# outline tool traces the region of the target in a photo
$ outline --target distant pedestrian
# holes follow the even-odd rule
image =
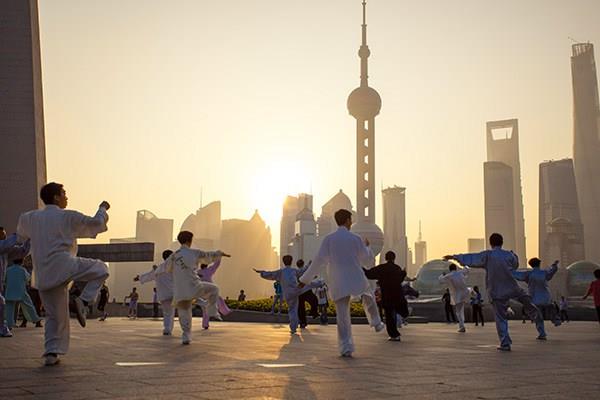
[[[568,302],[564,296],[561,296],[561,299],[559,305],[559,311],[560,317],[562,322],[569,322],[568,309]]]
[[[239,302],[247,300],[246,299],[246,295],[244,290],[242,290],[244,289],[240,290],[240,292],[238,296],[238,300]]]
[[[132,291],[129,295],[125,297],[125,299],[129,299],[128,316],[128,317],[132,319],[136,319],[137,317],[137,313],[139,294],[136,287],[133,287]]]
[[[158,312],[159,307],[157,291],[156,287],[154,287],[153,290],[152,304],[153,306],[153,318],[157,319],[159,317]]]
[[[449,324],[454,323],[458,322],[457,321],[451,302],[451,296],[449,290],[450,289],[446,289],[442,297],[442,301],[444,305],[445,314],[447,323]]]
[[[473,322],[475,323],[475,326],[478,326],[478,321],[481,320],[481,326],[484,326],[484,319],[482,310],[483,304],[483,299],[478,286],[474,286],[473,291],[471,295],[471,302],[473,318]]]
[[[109,290],[106,284],[103,284],[101,289],[100,290],[99,300],[98,301],[97,308],[101,315],[99,319],[101,321],[105,321],[108,315],[108,314],[105,310],[106,304],[108,303],[109,295]]]
[[[587,299],[591,295],[593,296],[595,308],[596,307],[597,317],[600,324],[600,269],[595,269],[594,274],[596,280],[591,283],[588,290],[583,298],[583,300]]]

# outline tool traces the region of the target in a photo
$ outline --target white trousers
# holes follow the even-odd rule
[[[69,310],[69,301],[68,284],[72,281],[80,281],[87,282],[80,296],[81,299],[87,302],[91,302],[95,300],[100,289],[108,276],[108,268],[103,261],[83,258],[78,258],[77,271],[70,277],[68,281],[57,287],[47,290],[40,290],[39,293],[45,312],[45,349],[44,356],[50,353],[61,354],[66,354],[68,350],[70,337]]]
[[[205,309],[208,316],[218,316],[217,303],[219,295],[219,289],[217,285],[207,282],[203,282],[197,287],[197,291],[193,297],[195,299],[201,299],[206,301]],[[177,303],[180,326],[182,330],[182,341],[191,341],[192,337],[191,333],[192,327],[192,300],[186,301],[184,300]]]
[[[338,347],[341,354],[355,351],[351,328],[350,301],[351,297],[348,296],[335,301],[336,309],[337,328],[338,338]],[[381,320],[375,299],[371,294],[363,294],[361,297],[363,308],[367,317],[370,326],[373,327],[377,326],[381,324]]]
[[[465,305],[464,301],[459,303],[455,304],[455,313],[457,317],[459,325],[459,328],[465,328],[465,316],[464,311]]]
[[[161,305],[163,316],[163,333],[172,333],[174,322],[174,309],[172,305],[172,299],[171,299],[161,301]]]

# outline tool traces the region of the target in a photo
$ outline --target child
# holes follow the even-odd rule
[[[155,281],[156,287],[156,297],[161,306],[163,314],[163,335],[168,336],[172,335],[174,316],[174,310],[172,305],[173,301],[173,277],[171,273],[167,272],[166,267],[166,261],[174,252],[170,250],[165,250],[162,254],[163,262],[157,266],[153,266],[152,271],[137,276],[133,279],[143,284],[148,282]]]
[[[188,231],[183,231],[178,234],[177,239],[182,246],[166,260],[167,264],[167,271],[173,273],[173,280],[174,286],[173,301],[177,306],[180,325],[183,332],[182,337],[182,345],[189,345],[191,341],[192,317],[192,306],[193,302],[200,300],[206,301],[206,315],[209,317],[218,317],[217,304],[219,296],[219,288],[215,285],[211,283],[201,281],[198,275],[197,270],[201,261],[206,261],[211,262],[223,256],[231,257],[221,251],[209,252],[191,248],[193,237],[193,233]]]
[[[478,287],[479,286],[474,286],[473,291],[471,295],[471,299],[470,303],[472,307],[473,320],[476,326],[478,326],[479,319],[481,322],[481,326],[484,327],[484,319],[482,311],[482,307],[483,301],[482,296]]]
[[[521,271],[513,271],[513,276],[518,280],[526,282],[528,286],[529,295],[531,296],[533,304],[539,309],[543,316],[545,310],[549,315],[549,317],[557,327],[561,324],[552,301],[547,282],[552,279],[558,269],[558,261],[555,261],[549,269],[541,269],[541,260],[538,258],[533,258],[529,260],[529,264],[532,268],[531,270]],[[535,320],[539,334],[537,340],[547,340],[547,336],[545,330],[543,317]]]
[[[583,300],[587,299],[590,294],[593,296],[598,320],[600,324],[600,269],[595,269],[594,274],[596,280],[591,283],[587,292],[583,298]]]
[[[303,293],[314,288],[322,286],[322,281],[314,281],[302,287],[299,286],[298,278],[305,272],[308,266],[299,269],[292,267],[293,258],[289,255],[285,255],[282,259],[284,267],[275,271],[268,271],[253,269],[264,279],[279,281],[281,283],[283,296],[287,302],[290,331],[291,334],[296,334],[297,328],[299,324],[298,308],[299,296]]]
[[[6,314],[7,324],[10,329],[16,324],[14,312],[17,306],[21,306],[24,318],[26,320],[36,324],[42,320],[38,315],[31,299],[26,289],[27,283],[31,278],[31,276],[22,265],[22,259],[15,259],[12,264],[8,268],[6,274],[6,291],[5,295],[6,301]]]

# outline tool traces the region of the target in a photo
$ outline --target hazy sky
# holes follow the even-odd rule
[[[161,217],[175,218],[175,228],[199,206],[202,186],[205,202],[221,199],[225,218],[249,218],[257,207],[272,228],[277,246],[281,203],[285,195],[312,190],[318,215],[322,204],[341,188],[355,201],[355,122],[346,109],[347,95],[359,84],[360,0],[295,1],[273,0],[166,1],[154,0],[39,0],[43,69],[48,177],[66,184],[72,207],[91,213],[103,198],[112,202],[110,229],[101,239],[134,235],[135,210],[146,208]],[[407,186],[407,225],[410,244],[416,237],[421,219],[431,258],[453,251],[465,251],[467,237],[484,237],[483,172],[486,120],[519,118],[521,155],[528,255],[537,254],[538,166],[541,161],[572,156],[572,101],[570,67],[571,39],[590,41],[600,47],[600,1],[594,0],[425,0],[421,1],[373,0],[368,2],[370,84],[379,91],[384,105],[376,123],[376,186]],[[381,196],[377,195],[377,219],[381,222]]]

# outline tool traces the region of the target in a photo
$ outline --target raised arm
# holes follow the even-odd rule
[[[381,266],[377,266],[370,269],[367,269],[363,268],[366,277],[371,280],[377,280],[381,279],[381,277],[382,271]]]
[[[260,274],[261,278],[268,280],[272,280],[276,281],[280,280],[281,274],[281,270],[274,271],[270,271],[260,270],[254,269],[254,271]]]
[[[219,258],[225,256],[227,257],[230,256],[219,250],[217,251],[205,251],[197,249],[191,249],[194,253],[197,259],[196,264],[198,264],[202,262],[211,263],[214,261],[218,260]]]
[[[206,268],[209,273],[214,274],[217,270],[219,267],[222,259],[220,256],[219,258],[209,266]]]
[[[529,271],[525,270],[520,270],[522,271],[517,270],[513,270],[512,273],[513,277],[517,280],[525,282],[528,282],[529,280]]]
[[[558,270],[558,261],[555,261],[551,266],[546,272],[546,279],[547,281],[551,280]]]
[[[372,266],[375,258],[367,240],[365,244],[360,237],[357,237],[358,258],[361,264],[361,265],[365,265]]]
[[[87,216],[79,212],[71,210],[67,211],[68,224],[74,237],[79,238],[96,238],[97,235],[108,230],[107,224],[108,220],[107,208],[101,205],[96,213],[93,217]]]
[[[138,281],[142,284],[157,280],[156,279],[156,272],[157,271],[154,270],[141,274],[136,277]],[[136,280],[135,277],[134,280]]]
[[[312,263],[303,274],[303,275],[299,277],[299,281],[303,284],[308,284],[313,280],[315,276],[320,276],[325,266],[329,263],[330,259],[329,254],[329,242],[328,237],[325,237],[315,258]]]
[[[6,253],[8,252],[16,245],[17,241],[17,235],[15,234],[11,234],[4,240],[0,240],[0,254]]]
[[[454,260],[458,261],[461,265],[466,266],[473,268],[484,268],[487,262],[487,250],[479,253],[471,253],[463,254],[449,255],[444,257],[445,260]]]

